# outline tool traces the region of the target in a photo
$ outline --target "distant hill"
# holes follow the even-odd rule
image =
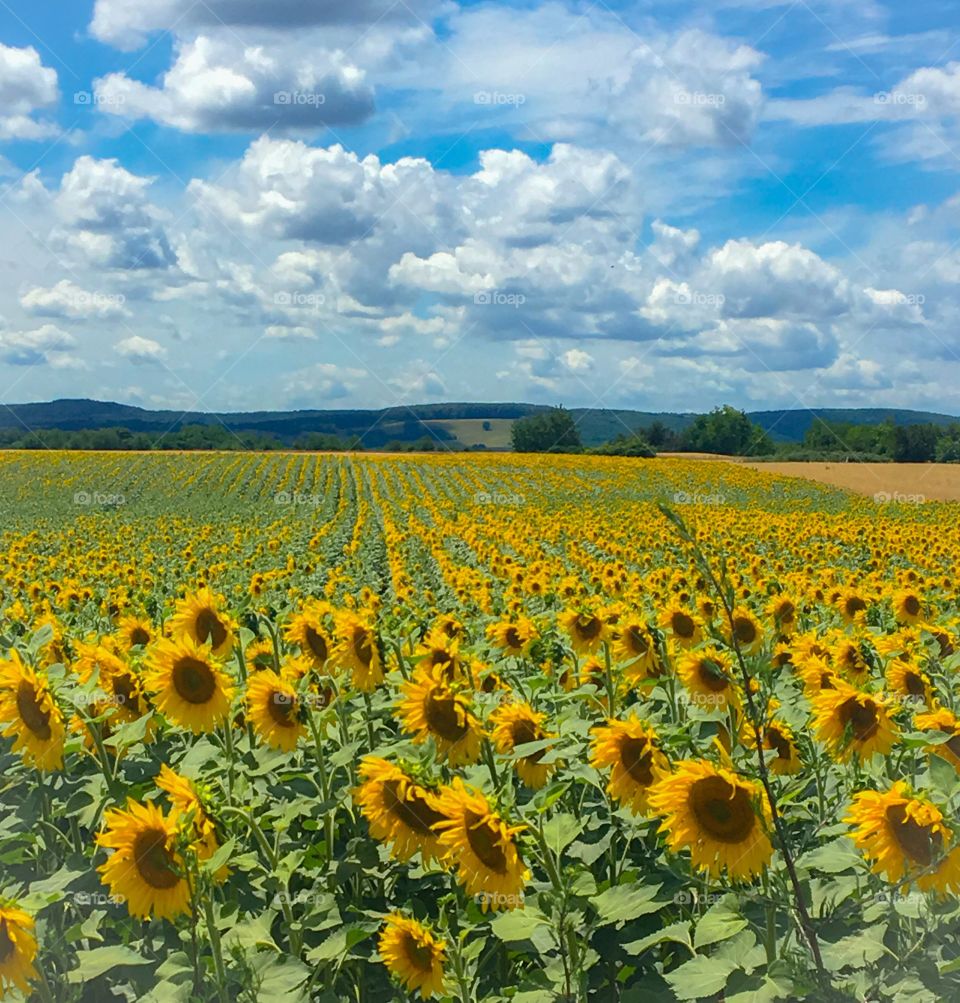
[[[510,423],[517,419],[544,409],[543,405],[519,403],[449,403],[406,406],[378,409],[270,411],[212,413],[146,409],[130,405],[82,399],[66,399],[49,402],[6,405],[0,409],[0,429],[59,429],[67,431],[124,427],[134,432],[160,433],[179,430],[185,426],[221,424],[236,432],[264,432],[288,443],[306,433],[315,432],[349,438],[360,437],[366,447],[375,449],[393,441],[412,442],[426,435],[450,446],[497,449],[508,448]],[[749,417],[770,432],[776,440],[799,442],[815,419],[869,425],[891,419],[897,424],[937,423],[948,424],[959,419],[938,413],[898,409],[800,409],[749,412]],[[572,408],[584,445],[598,445],[628,430],[647,429],[657,420],[678,433],[690,425],[697,415],[691,413],[647,412],[625,409]]]

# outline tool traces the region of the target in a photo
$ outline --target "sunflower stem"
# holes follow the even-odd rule
[[[325,803],[329,803],[331,798],[330,779],[328,775],[326,763],[322,748],[322,742],[314,711],[311,707],[308,711],[308,718],[313,739],[320,776],[322,795]],[[336,809],[326,808],[324,815],[325,839],[325,863],[328,870],[332,861],[333,853],[334,826]]]
[[[214,960],[220,1003],[229,1003],[226,988],[226,975],[219,931],[216,925],[213,908],[213,899],[211,894],[204,894],[204,910],[207,929]]]
[[[232,732],[232,722],[229,713],[224,726],[224,742],[228,760],[227,783],[227,799],[228,805],[233,805],[234,773],[234,765],[235,753]]]

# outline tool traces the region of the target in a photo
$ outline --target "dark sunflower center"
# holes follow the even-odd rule
[[[865,704],[860,704],[856,698],[850,698],[841,705],[839,713],[841,721],[845,726],[849,725],[856,740],[863,743],[875,735],[879,727],[879,721],[876,707],[872,700],[867,700]]]
[[[113,677],[111,685],[112,691],[115,697],[120,704],[135,711],[139,708],[139,703],[137,683],[129,673],[125,673]]]
[[[787,601],[778,606],[776,617],[782,623],[790,623],[794,620],[796,611],[794,603]]]
[[[704,658],[698,662],[698,676],[702,684],[712,692],[721,692],[729,687],[729,680],[720,665],[710,659]]]
[[[166,847],[166,835],[162,830],[148,829],[137,836],[132,850],[137,869],[141,878],[154,889],[163,890],[175,887],[180,880],[179,875],[175,872],[173,859]]]
[[[311,626],[307,626],[304,631],[304,637],[306,645],[318,661],[322,663],[327,661],[328,657],[328,646],[324,637],[316,630]]]
[[[523,647],[523,642],[515,626],[510,626],[506,631],[504,636],[507,646],[514,649],[519,649]]]
[[[387,810],[396,817],[408,828],[422,836],[434,835],[432,826],[443,819],[445,817],[432,809],[423,797],[419,795],[412,786],[406,788],[406,797],[402,796],[403,791],[401,781],[393,779],[383,782],[383,802]]]
[[[373,654],[372,639],[370,633],[364,628],[359,628],[354,631],[352,645],[354,653],[360,662],[365,666],[369,666],[373,659]]]
[[[635,654],[639,656],[645,655],[649,650],[649,641],[643,629],[637,626],[630,626],[624,634],[629,649]]]
[[[20,681],[17,691],[17,705],[19,716],[29,730],[38,738],[44,741],[49,740],[53,734],[49,723],[50,715],[49,711],[45,711],[40,705],[37,692],[32,683],[25,679]]]
[[[903,602],[903,608],[909,616],[918,616],[921,609],[920,601],[915,595],[908,595]]]
[[[214,649],[218,649],[226,640],[228,636],[227,629],[218,617],[215,612],[209,609],[204,609],[197,615],[195,623],[197,636],[200,643],[211,643]]]
[[[205,704],[212,698],[216,690],[216,680],[210,666],[201,660],[189,656],[185,656],[177,660],[173,667],[172,676],[174,688],[179,696],[188,703],[197,704]]]
[[[734,617],[733,622],[733,632],[735,639],[741,643],[748,644],[753,643],[757,637],[757,629],[755,623],[750,619],[746,617]]]
[[[149,644],[150,640],[150,635],[148,631],[142,627],[138,626],[132,629],[129,636],[130,646],[143,646]]]
[[[297,702],[293,695],[281,690],[276,690],[271,692],[267,705],[268,712],[272,720],[280,727],[294,727],[297,723]]]
[[[423,943],[413,935],[407,934],[404,939],[405,952],[410,963],[420,972],[427,973],[432,971],[434,959],[434,953],[432,948],[428,943]]]
[[[849,616],[853,616],[857,613],[866,610],[866,602],[861,598],[857,596],[853,596],[848,598],[845,602],[845,611]]]
[[[532,721],[525,719],[514,721],[511,727],[511,736],[514,747],[541,740],[544,737],[539,727]],[[540,750],[524,758],[531,762],[538,763],[543,756],[546,750]]]
[[[466,716],[453,695],[446,693],[439,693],[431,692],[426,699],[424,709],[424,715],[431,732],[450,742],[457,742],[467,734],[468,728]]]
[[[690,804],[699,825],[709,836],[719,842],[732,844],[744,842],[756,826],[756,817],[748,793],[740,787],[735,787],[721,777],[711,776],[697,781],[693,784],[690,795]]]
[[[901,850],[913,862],[922,867],[926,867],[939,857],[942,849],[942,837],[940,833],[932,832],[930,827],[920,825],[906,816],[906,807],[902,804],[890,805],[886,812],[887,822]]]
[[[956,757],[960,758],[960,734],[955,734],[952,738],[948,739],[944,744]]]
[[[465,826],[468,841],[473,851],[486,868],[499,874],[505,874],[507,870],[507,859],[499,841],[499,833],[487,822],[483,818],[468,812],[465,819]]]
[[[601,620],[598,617],[592,616],[579,616],[575,624],[575,628],[576,632],[581,639],[587,641],[592,640],[599,636],[602,626]]]
[[[904,677],[905,687],[908,693],[912,696],[921,697],[925,696],[925,686],[922,677],[917,673],[908,670]]]
[[[684,638],[690,638],[694,636],[695,630],[695,624],[692,618],[688,614],[681,612],[675,612],[671,618],[671,626],[675,634]]]
[[[623,767],[634,782],[645,787],[653,783],[652,760],[653,749],[645,738],[636,738],[628,737],[622,739],[620,743],[620,760]]]
[[[767,748],[776,750],[779,759],[788,760],[791,758],[791,745],[789,740],[775,727],[770,727],[766,729]]]

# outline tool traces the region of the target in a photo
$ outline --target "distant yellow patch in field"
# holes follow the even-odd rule
[[[434,420],[424,421],[426,425],[443,429],[456,437],[459,442],[468,447],[482,445],[490,449],[502,449],[511,447],[511,432],[513,419],[459,419],[457,420]]]
[[[960,464],[852,463],[824,462],[751,462],[746,465],[774,474],[807,478],[885,500],[918,501],[925,500],[960,501]]]

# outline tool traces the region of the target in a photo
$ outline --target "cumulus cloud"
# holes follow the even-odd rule
[[[55,368],[75,368],[81,364],[72,353],[77,343],[74,337],[56,326],[48,324],[39,328],[27,331],[13,331],[0,333],[0,355],[5,363],[16,366],[30,366],[49,365]]]
[[[104,111],[130,119],[149,118],[185,131],[198,132],[300,129],[313,132],[329,125],[353,124],[364,120],[373,110],[373,95],[362,70],[340,51],[330,51],[311,45],[298,50],[290,46],[248,45],[230,33],[217,36],[202,35],[181,45],[174,63],[157,88],[116,72],[95,82],[97,105]]]
[[[137,335],[133,335],[116,343],[114,347],[118,353],[135,364],[155,364],[163,361],[167,353],[163,346],[154,340]]]
[[[38,53],[33,47],[18,48],[0,44],[0,140],[38,140],[57,134],[56,124],[33,117],[35,112],[53,106],[58,98],[58,78],[55,69],[44,66]]]
[[[124,306],[125,295],[98,290],[90,292],[68,279],[63,279],[51,287],[34,287],[21,296],[20,303],[25,310],[33,315],[77,319],[105,319],[130,315]]]

